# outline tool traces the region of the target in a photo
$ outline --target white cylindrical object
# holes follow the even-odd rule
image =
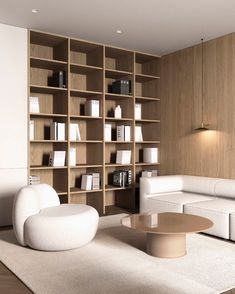
[[[157,163],[158,161],[158,148],[154,147],[155,148],[144,148],[143,151],[143,162],[146,163]]]

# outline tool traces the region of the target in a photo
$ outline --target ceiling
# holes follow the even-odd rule
[[[35,29],[98,42],[122,47],[135,50],[163,55],[199,43],[202,36],[206,40],[227,34],[235,31],[235,0],[229,0],[118,0],[68,0],[64,1],[58,0],[0,0],[0,23],[10,24],[16,26]],[[38,13],[32,13],[32,9],[37,9]],[[122,34],[117,34],[116,30],[122,30]]]

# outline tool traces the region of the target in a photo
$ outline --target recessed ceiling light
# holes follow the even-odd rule
[[[118,34],[122,34],[122,30],[117,30],[116,33]]]
[[[32,13],[38,13],[38,10],[36,9],[32,9]]]

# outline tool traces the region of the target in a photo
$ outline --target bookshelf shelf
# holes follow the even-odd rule
[[[29,96],[38,97],[40,108],[40,113],[29,113],[29,120],[34,122],[34,140],[29,140],[29,173],[40,177],[41,182],[49,184],[56,189],[62,203],[81,203],[93,206],[103,215],[123,209],[133,212],[138,210],[137,204],[138,192],[137,188],[139,175],[145,169],[153,169],[160,165],[159,163],[143,163],[143,147],[160,147],[160,57],[153,55],[124,49],[48,33],[30,30],[29,47]],[[66,163],[72,154],[76,154],[76,165],[54,167],[48,166],[50,151],[66,151]],[[113,171],[131,171],[133,183],[131,187],[117,187],[112,185]],[[82,174],[100,173],[100,190],[81,190],[81,184]],[[131,81],[130,95],[111,93],[110,85],[115,81],[124,79]],[[48,77],[60,70],[66,71],[66,88],[48,86]],[[51,123],[65,123],[65,141],[51,140]],[[88,116],[85,107],[88,100],[99,100],[99,117]],[[131,164],[116,164],[116,155],[118,150],[131,150]],[[116,141],[117,126],[130,126],[130,141]],[[81,140],[70,140],[72,127],[70,124],[78,124]],[[140,103],[142,110],[142,120],[135,120],[135,103]],[[111,125],[112,141],[105,141],[105,124]],[[135,139],[135,126],[142,129],[143,141],[139,142]],[[122,110],[122,118],[114,118],[114,110],[119,104]]]

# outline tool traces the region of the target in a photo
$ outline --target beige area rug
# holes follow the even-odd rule
[[[145,246],[145,235],[120,226],[120,218],[124,215],[101,217],[98,232],[94,240],[84,248],[63,252],[41,252],[18,246],[11,230],[0,232],[0,260],[24,282],[33,292],[43,294],[58,294],[62,293],[93,294],[105,293],[110,294],[140,294],[185,293],[206,294],[219,293],[235,287],[235,243],[213,238],[199,234],[188,235],[188,254],[182,258],[174,259],[162,259],[151,257],[144,252]]]

